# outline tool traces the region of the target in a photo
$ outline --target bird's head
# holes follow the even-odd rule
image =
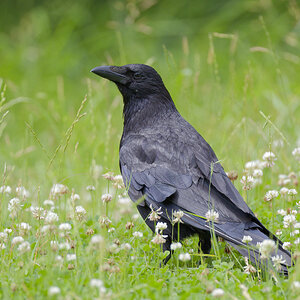
[[[130,64],[122,66],[100,66],[94,68],[90,71],[102,77],[110,80],[116,84],[124,98],[124,100],[134,98],[144,98],[148,96],[159,94],[163,96],[164,95],[171,98],[168,92],[165,87],[163,82],[159,74],[151,67],[147,65],[141,64]]]

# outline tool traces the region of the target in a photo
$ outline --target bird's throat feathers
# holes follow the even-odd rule
[[[167,116],[175,111],[178,113],[174,103],[169,94],[165,95],[148,95],[144,97],[140,97],[135,95],[125,96],[123,95],[124,106],[123,110],[124,124],[124,132],[128,132],[139,128],[151,126],[156,123],[167,118]]]

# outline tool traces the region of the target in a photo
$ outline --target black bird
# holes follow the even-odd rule
[[[122,66],[99,66],[90,71],[114,82],[123,96],[124,107],[123,111],[124,121],[123,135],[120,142],[119,161],[121,173],[131,199],[137,203],[137,207],[141,215],[151,230],[155,232],[154,222],[148,218],[152,211],[160,209],[162,213],[159,221],[166,222],[169,227],[163,232],[167,237],[162,249],[170,251],[169,255],[164,262],[167,262],[171,255],[170,246],[173,240],[177,240],[178,235],[177,226],[172,226],[172,212],[180,210],[184,212],[179,232],[180,240],[195,234],[199,234],[199,246],[204,254],[210,253],[211,245],[211,234],[214,230],[215,234],[224,239],[244,256],[248,257],[247,245],[242,242],[243,236],[250,236],[253,240],[247,244],[252,247],[250,251],[250,257],[253,262],[262,263],[256,244],[266,239],[273,239],[277,245],[277,249],[272,255],[279,254],[286,261],[282,266],[283,273],[287,273],[287,266],[291,266],[291,256],[289,252],[282,248],[282,242],[267,229],[257,218],[245,202],[228,177],[211,147],[204,139],[179,113],[159,74],[152,67],[141,64],[129,64]],[[218,220],[213,223],[204,218],[210,209],[220,214]]]

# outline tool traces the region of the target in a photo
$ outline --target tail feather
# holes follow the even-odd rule
[[[252,222],[246,223],[229,222],[225,223],[213,223],[209,222],[204,218],[185,211],[182,219],[185,225],[191,226],[196,231],[214,231],[217,236],[221,237],[245,257],[249,257],[252,263],[261,267],[267,262],[261,259],[261,256],[258,249],[257,244],[262,242],[267,239],[273,239],[277,245],[277,249],[271,253],[271,256],[280,255],[285,262],[285,263],[281,265],[281,272],[288,276],[288,267],[292,266],[292,261],[290,252],[282,248],[283,243],[274,235],[267,230],[262,224],[256,224]],[[166,214],[166,216],[172,216],[172,212],[181,208],[173,203],[160,203],[158,204],[147,199],[146,202],[151,202],[155,209],[162,207]],[[244,236],[250,236],[253,240],[247,244],[242,241]]]

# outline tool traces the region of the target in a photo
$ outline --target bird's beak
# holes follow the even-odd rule
[[[112,81],[116,83],[119,83],[124,84],[128,83],[128,79],[126,76],[115,71],[112,71],[112,66],[99,66],[94,68],[89,72],[92,72],[102,77]]]

